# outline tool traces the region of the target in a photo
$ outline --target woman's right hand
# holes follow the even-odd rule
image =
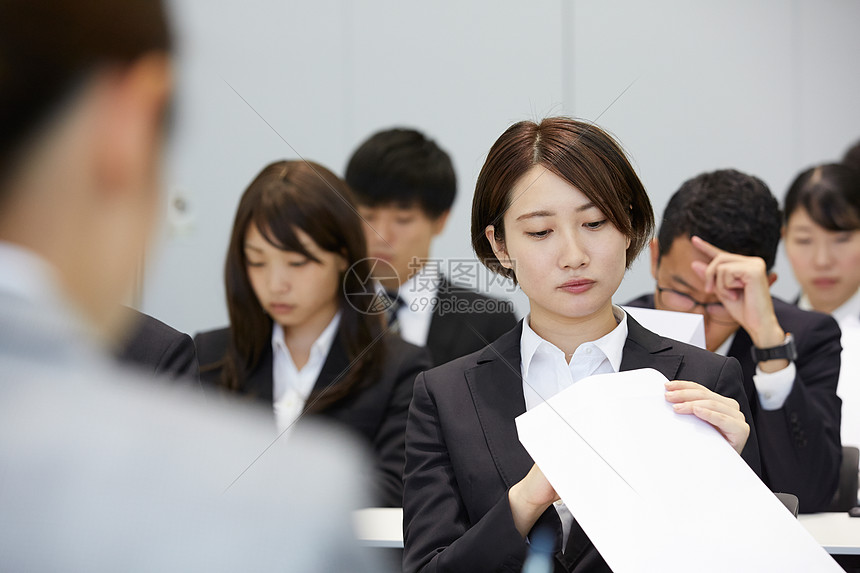
[[[538,519],[549,506],[560,498],[539,467],[535,463],[526,476],[509,490],[509,502],[516,528],[523,538],[527,536]]]

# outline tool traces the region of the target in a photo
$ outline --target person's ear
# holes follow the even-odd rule
[[[778,278],[778,274],[773,271],[769,272],[767,277],[768,279],[768,283],[769,287],[773,285],[776,281]]]
[[[164,116],[169,101],[171,89],[171,66],[167,54],[151,54],[142,57],[128,67],[106,73],[101,88],[99,123],[97,130],[96,176],[101,188],[110,193],[154,183],[146,179],[153,177],[164,129]]]
[[[336,255],[336,260],[337,268],[340,274],[344,274],[349,267],[347,255],[345,250],[340,254]]]
[[[445,211],[435,219],[433,221],[432,228],[433,232],[433,236],[437,236],[443,231],[448,219],[450,213],[450,209]]]
[[[659,243],[657,238],[653,237],[649,243],[649,247],[652,279],[653,278],[657,281],[657,272],[659,265],[660,256],[659,251]]]
[[[489,243],[496,257],[501,265],[505,268],[512,269],[513,265],[508,255],[504,241],[496,239],[495,230],[494,225],[488,225],[485,229],[485,236]]]

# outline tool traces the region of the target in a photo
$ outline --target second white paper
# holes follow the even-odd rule
[[[664,399],[666,378],[654,370],[646,369],[587,377],[516,419],[520,440],[615,573],[650,571],[672,572],[781,571],[842,571],[833,560],[812,538],[714,428],[691,415],[678,415]]]

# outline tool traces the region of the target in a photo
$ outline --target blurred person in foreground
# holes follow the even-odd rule
[[[859,172],[860,172],[860,140],[858,140],[846,151],[842,159],[842,164]]]
[[[288,442],[275,444],[254,464],[255,460],[270,444],[268,427],[249,412],[216,404],[205,406],[179,388],[136,377],[118,368],[107,349],[109,341],[121,340],[121,300],[133,282],[135,264],[148,239],[158,206],[159,156],[171,89],[170,39],[161,3],[138,0],[116,3],[86,0],[47,2],[10,0],[0,4],[0,460],[0,561],[4,570],[128,571],[225,570],[379,571],[353,543],[350,508],[363,502],[363,484],[354,476],[365,471],[355,443],[323,425],[299,428]]]

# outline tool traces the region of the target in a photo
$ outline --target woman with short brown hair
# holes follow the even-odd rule
[[[618,144],[596,125],[559,117],[514,124],[496,141],[479,176],[473,201],[472,234],[476,252],[488,267],[515,280],[529,299],[530,313],[520,324],[484,349],[417,376],[407,427],[404,484],[404,571],[519,571],[525,556],[528,537],[537,523],[553,528],[558,542],[555,571],[607,571],[608,566],[519,442],[514,418],[579,380],[592,375],[642,368],[656,368],[668,378],[666,398],[678,413],[696,415],[715,426],[756,471],[760,468],[754,432],[744,420],[750,417],[738,361],[657,336],[639,325],[611,300],[626,271],[653,232],[654,220],[648,195]]]

